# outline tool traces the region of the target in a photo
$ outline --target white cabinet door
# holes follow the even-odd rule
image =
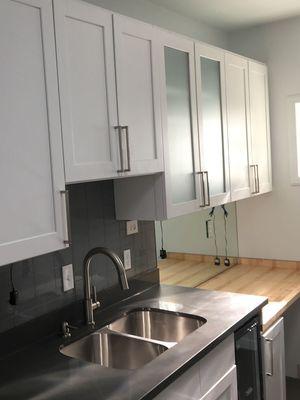
[[[0,211],[0,265],[6,264],[63,248],[66,237],[65,222],[65,204],[61,192],[64,188],[64,179],[62,155],[57,74],[53,22],[52,0],[1,0],[0,5],[0,128],[0,180],[1,184]]]
[[[195,47],[196,67],[196,79],[198,106],[198,113],[200,144],[200,150],[201,176],[204,181],[202,185],[202,206],[215,206],[227,203],[230,199],[229,165],[228,162],[228,146],[226,116],[225,77],[225,54],[223,50],[196,43]]]
[[[162,141],[161,118],[159,92],[158,51],[157,32],[153,26],[115,14],[113,18],[114,24],[115,55],[117,86],[117,95],[120,131],[119,129],[122,152],[122,168],[127,175],[136,175],[156,173],[163,170],[163,158]]]
[[[263,364],[264,366],[264,382],[265,400],[286,400],[286,387],[285,364],[284,330],[284,322],[282,317],[278,322],[273,325],[268,331],[263,334],[262,339]]]
[[[156,395],[155,400],[199,400],[201,396],[200,387],[200,376],[199,363],[197,363],[180,376],[172,383],[157,396]]]
[[[269,105],[268,92],[268,81],[267,68],[265,65],[251,61],[249,61],[249,85],[250,107],[250,128],[251,154],[252,158],[250,162],[252,172],[251,176],[252,182],[252,192],[256,194],[260,194],[268,192],[272,190],[271,152],[270,147]]]
[[[238,400],[237,390],[237,386],[236,367],[234,366],[207,392],[204,396],[202,396],[200,400]]]
[[[118,160],[118,133],[114,127],[118,125],[117,114],[113,44],[112,13],[95,6],[83,2],[68,0],[55,0],[54,5],[59,77],[61,108],[65,166],[66,179],[67,183],[102,179],[118,176],[117,170],[120,169],[120,160]]]
[[[229,151],[230,178],[231,184],[231,200],[234,201],[249,197],[251,193],[249,174],[249,159],[251,159],[251,149],[248,142],[249,128],[248,123],[249,107],[248,84],[248,64],[247,60],[241,57],[229,53],[225,55],[226,80],[227,114]]]

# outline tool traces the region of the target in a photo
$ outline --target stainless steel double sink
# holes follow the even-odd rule
[[[60,348],[61,353],[72,358],[78,359],[89,362],[99,364],[104,367],[119,369],[136,369],[141,367],[157,357],[164,352],[175,345],[191,333],[207,322],[204,318],[188,314],[153,308],[139,308],[132,310],[101,329],[67,346]]]

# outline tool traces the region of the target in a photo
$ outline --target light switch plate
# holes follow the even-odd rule
[[[63,288],[64,292],[74,289],[74,281],[73,266],[74,265],[70,264],[62,267],[63,284]]]
[[[138,233],[138,222],[137,220],[133,220],[131,221],[127,221],[126,225],[127,229],[127,235],[130,235]]]
[[[124,250],[124,264],[125,270],[128,270],[132,268],[131,261],[131,253],[130,249],[126,249],[128,250]]]

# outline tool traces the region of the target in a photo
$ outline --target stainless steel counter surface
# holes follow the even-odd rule
[[[116,304],[101,312],[96,313],[97,328],[102,327],[127,311],[137,307],[150,307],[166,309],[197,315],[206,319],[208,322],[186,337],[178,344],[138,370],[121,370],[111,369],[73,359],[63,355],[59,351],[59,346],[70,342],[56,336],[45,338],[39,342],[10,356],[0,360],[0,400],[9,400],[132,400],[149,399],[153,398],[179,375],[205,355],[214,347],[253,316],[258,314],[267,301],[264,297],[252,296],[171,286],[157,285],[148,290]],[[82,328],[73,335],[71,342],[89,333],[86,328]],[[0,344],[5,347],[5,342]]]

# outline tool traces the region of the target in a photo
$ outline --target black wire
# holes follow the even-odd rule
[[[217,239],[216,232],[215,219],[215,215],[213,211],[212,215],[213,221],[213,227],[214,237],[214,241],[215,247],[216,257],[218,257],[218,252]]]
[[[227,259],[228,256],[228,247],[227,232],[227,218],[224,213],[224,223],[225,239],[225,253]]]
[[[227,222],[228,212],[225,207],[225,205],[220,206],[222,207],[224,214],[223,213],[224,222],[224,226],[225,242],[225,251],[226,259],[228,256],[228,247],[227,230]]]

